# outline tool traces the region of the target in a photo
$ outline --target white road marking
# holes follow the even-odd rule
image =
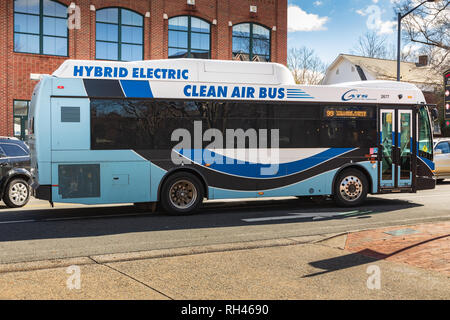
[[[347,212],[330,212],[300,213],[286,213],[290,216],[276,216],[270,217],[254,218],[242,219],[242,221],[247,222],[259,222],[263,221],[284,220],[306,218],[320,219],[355,213],[359,213],[359,211],[349,211]]]

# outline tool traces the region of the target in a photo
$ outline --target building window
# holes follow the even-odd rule
[[[143,60],[144,48],[144,23],[143,16],[130,10],[119,8],[105,8],[97,11],[96,16],[96,59],[106,60],[131,61]]]
[[[31,102],[24,100],[15,100],[14,103],[13,107],[14,127],[14,136],[22,140],[25,140],[28,135],[28,131],[27,127],[29,104]]]
[[[50,0],[14,0],[14,51],[18,52],[38,54],[64,56],[68,56],[68,39],[67,16],[67,7],[59,2]]]
[[[266,62],[270,61],[271,41],[270,29],[258,24],[252,23],[241,23],[233,26],[233,60],[252,61],[257,61]]]
[[[180,16],[169,19],[168,52],[169,58],[181,58],[185,57],[190,58],[194,58],[209,59],[211,55],[210,52],[210,24],[202,19],[190,16]]]

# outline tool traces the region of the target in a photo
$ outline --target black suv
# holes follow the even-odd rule
[[[29,183],[31,178],[30,169],[30,152],[28,146],[22,141],[16,138],[0,137],[0,197],[9,208],[19,208],[24,206],[28,203],[30,196],[30,190]]]

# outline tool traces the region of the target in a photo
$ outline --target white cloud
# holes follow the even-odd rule
[[[362,16],[366,16],[367,14],[364,10],[360,9],[356,10],[356,13]]]
[[[321,1],[315,1],[313,4],[316,6],[320,6],[324,3]]]
[[[379,20],[375,22],[376,28],[378,34],[389,34],[393,33],[396,29],[397,25],[397,21],[385,21]]]
[[[306,12],[299,7],[294,5],[288,7],[288,32],[305,31],[313,31],[326,30],[325,24],[330,19],[327,17],[321,17],[315,14],[309,13]]]

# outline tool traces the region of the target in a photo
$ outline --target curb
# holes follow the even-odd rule
[[[172,257],[212,253],[265,248],[276,247],[281,247],[311,243],[325,238],[318,234],[317,236],[310,236],[287,238],[267,240],[222,244],[203,246],[185,247],[169,249],[162,249],[146,251],[113,254],[95,255],[86,257],[82,257],[62,259],[46,260],[27,262],[0,264],[0,273],[21,272],[60,268],[75,265],[81,266],[82,265],[103,264],[130,261]]]
[[[17,272],[34,271],[38,270],[59,268],[64,267],[68,267],[74,265],[86,265],[96,263],[88,257],[80,257],[78,258],[72,258],[51,260],[47,260],[27,262],[16,263],[4,264],[0,264],[0,274],[4,273]]]

